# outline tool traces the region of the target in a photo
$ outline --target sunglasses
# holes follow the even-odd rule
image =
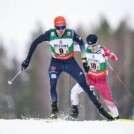
[[[67,27],[65,26],[57,26],[56,29],[59,30],[63,30]]]

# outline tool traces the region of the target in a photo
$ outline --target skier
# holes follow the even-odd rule
[[[107,106],[111,112],[111,115],[115,117],[117,119],[119,118],[119,114],[118,110],[113,101],[112,98],[111,92],[109,86],[107,82],[106,77],[108,73],[108,71],[106,67],[106,62],[107,58],[109,58],[114,61],[117,61],[118,59],[116,55],[107,48],[99,44],[98,44],[97,40],[98,40],[96,35],[95,34],[91,34],[87,36],[86,40],[87,42],[86,47],[86,57],[88,61],[88,65],[90,66],[90,70],[89,71],[86,75],[86,78],[89,85],[96,88],[99,91],[103,98]],[[79,99],[78,95],[84,90],[82,88],[78,83],[72,88],[71,93],[71,101],[73,106],[78,107]],[[76,47],[76,51],[79,51],[79,49],[80,48]],[[77,112],[78,113],[73,113],[75,114],[79,113]]]
[[[21,66],[22,70],[27,68],[29,64],[33,53],[38,45],[44,41],[49,41],[49,46],[50,44],[52,56],[50,65],[49,69],[50,87],[51,105],[52,109],[51,113],[50,118],[57,118],[59,113],[58,106],[57,98],[58,96],[56,90],[57,81],[60,75],[63,71],[71,75],[79,84],[84,90],[95,105],[100,113],[104,116],[110,120],[113,120],[113,117],[112,117],[107,113],[99,102],[97,98],[90,89],[86,82],[86,79],[84,74],[82,70],[78,65],[74,58],[74,41],[78,43],[80,47],[82,59],[83,66],[85,70],[85,72],[88,72],[89,71],[89,67],[87,63],[85,51],[85,46],[83,41],[81,37],[75,33],[75,31],[71,29],[67,29],[66,26],[66,21],[64,17],[62,16],[57,16],[54,20],[54,28],[49,30],[42,34],[33,41],[30,47],[28,54],[26,58],[22,63]],[[72,108],[75,109],[75,107]]]

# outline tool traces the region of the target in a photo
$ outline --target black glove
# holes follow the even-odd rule
[[[21,65],[21,70],[23,70],[27,68],[29,64],[29,59],[28,61],[27,59],[23,61]]]
[[[82,58],[82,61],[85,72],[88,73],[90,68],[87,62],[86,56],[85,58]]]
[[[83,66],[86,73],[90,72],[89,71],[90,67],[89,67],[87,62],[83,62]]]

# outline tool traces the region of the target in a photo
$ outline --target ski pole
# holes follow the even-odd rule
[[[13,80],[8,81],[8,83],[10,86],[15,79],[22,71],[21,69],[12,79]]]
[[[123,86],[127,91],[130,96],[134,99],[132,95],[130,93],[128,88],[121,79],[117,73],[113,68],[107,60],[107,64],[115,75],[118,80]]]

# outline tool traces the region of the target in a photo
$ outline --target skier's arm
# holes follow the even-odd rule
[[[49,40],[50,35],[49,37],[50,33],[50,31],[46,31],[46,32],[35,39],[32,43],[29,50],[28,54],[26,58],[22,63],[21,66],[22,70],[27,68],[30,62],[32,56],[37,46],[38,45],[44,41],[49,41],[50,39]]]
[[[77,52],[81,52],[79,45],[74,45],[74,51]]]
[[[103,48],[104,52],[103,56],[106,57],[110,58],[111,60],[116,61],[118,60],[117,56],[107,48]]]
[[[83,66],[85,70],[86,74],[89,70],[89,67],[87,61],[86,55],[85,46],[84,42],[80,36],[75,33],[75,32],[74,30],[73,36],[73,40],[79,44],[81,52],[82,60]]]
[[[81,52],[80,47],[79,45],[74,45],[74,51],[79,52]],[[89,47],[87,46],[89,45],[85,44],[85,48]]]
[[[80,49],[82,58],[85,58],[86,56],[85,47],[84,42],[80,36],[75,33],[75,31],[72,32],[74,32],[73,35],[73,40],[79,44]]]
[[[33,41],[31,45],[26,59],[30,61],[33,54],[37,46],[38,45],[44,41],[49,41],[49,37],[50,33],[51,32],[47,31],[46,32],[38,37]]]

